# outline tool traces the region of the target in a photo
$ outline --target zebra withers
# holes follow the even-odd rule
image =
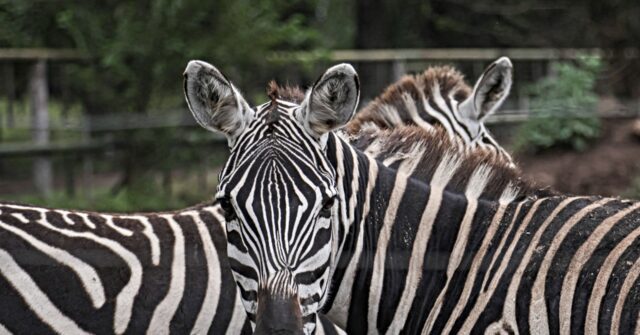
[[[640,204],[614,199],[567,197],[522,198],[516,188],[507,186],[497,200],[480,198],[492,171],[483,166],[466,168],[457,152],[448,152],[436,163],[430,184],[409,177],[403,171],[412,165],[408,163],[393,171],[377,163],[331,132],[349,121],[358,99],[356,72],[347,64],[331,68],[312,86],[301,105],[276,99],[250,110],[235,87],[214,67],[203,62],[190,62],[185,73],[186,96],[193,114],[204,127],[225,131],[231,147],[231,155],[220,176],[218,195],[226,214],[230,260],[234,276],[243,294],[243,304],[256,324],[256,331],[269,332],[281,321],[282,315],[265,314],[260,304],[278,300],[286,310],[301,309],[288,323],[303,326],[287,330],[312,332],[314,314],[323,309],[339,325],[345,324],[349,333],[438,333],[517,332],[556,333],[611,330],[630,333],[636,330],[639,301],[637,239],[640,229]],[[447,188],[460,169],[469,168],[472,176],[463,193]],[[431,147],[416,148],[421,155],[430,151]]]

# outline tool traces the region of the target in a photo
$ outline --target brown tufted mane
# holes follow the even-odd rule
[[[420,74],[403,76],[399,81],[387,87],[383,93],[356,114],[355,118],[347,125],[347,132],[356,134],[365,123],[372,122],[385,129],[392,128],[398,125],[398,117],[405,124],[414,124],[408,112],[405,99],[412,101],[417,109],[418,113],[425,110],[423,105],[424,97],[432,96],[433,87],[438,87],[443,97],[451,95],[458,101],[462,101],[470,95],[472,90],[465,82],[462,74],[451,66],[437,66],[429,68]],[[394,118],[389,117],[389,110],[394,110]],[[428,120],[432,117],[423,115],[423,119]]]
[[[513,166],[509,160],[493,151],[480,148],[468,148],[459,139],[451,139],[445,129],[438,127],[431,129],[425,129],[415,126],[401,126],[391,129],[380,129],[371,123],[360,130],[359,134],[352,134],[348,135],[350,142],[359,148],[375,147],[384,149],[376,158],[381,161],[394,156],[403,157],[414,157],[416,153],[420,154],[418,167],[411,176],[423,181],[430,181],[442,158],[446,156],[459,158],[462,163],[447,186],[448,190],[457,193],[464,193],[468,183],[475,170],[483,164],[490,168],[489,181],[480,197],[487,200],[498,200],[505,189],[509,186],[518,190],[517,194],[523,196],[546,196],[554,194],[547,190],[543,190],[522,177],[520,170]],[[392,164],[392,168],[397,167]]]

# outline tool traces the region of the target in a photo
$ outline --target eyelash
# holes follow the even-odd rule
[[[330,217],[331,215],[331,210],[334,204],[336,197],[332,197],[328,199],[323,203],[322,207],[319,212],[319,216],[326,217]]]
[[[224,213],[225,221],[231,221],[237,218],[233,207],[229,199],[227,198],[222,198],[218,200],[218,201]]]

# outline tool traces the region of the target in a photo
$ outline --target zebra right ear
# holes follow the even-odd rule
[[[203,127],[209,130],[220,131],[227,136],[231,147],[235,140],[244,130],[254,115],[253,111],[242,97],[240,93],[222,73],[212,65],[202,61],[194,60],[189,62],[184,72],[184,92],[186,101],[196,121]]]
[[[488,66],[482,75],[475,84],[472,94],[468,99],[461,103],[459,109],[461,113],[470,120],[481,121],[486,117],[496,111],[502,104],[509,94],[511,88],[513,67],[511,61],[506,57],[502,57],[497,60]]]
[[[307,94],[302,104],[302,121],[310,134],[317,136],[321,136],[330,131],[343,126],[350,121],[355,113],[359,98],[360,88],[358,76],[354,68],[349,64],[339,64],[328,69],[316,82],[312,88]]]

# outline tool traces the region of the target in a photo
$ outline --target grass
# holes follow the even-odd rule
[[[14,123],[14,128],[8,128],[7,101],[3,96],[0,100],[0,142],[25,142],[31,140],[31,132],[30,127],[31,113],[29,101],[25,99],[14,101],[13,107]],[[80,124],[82,117],[82,107],[78,104],[72,104],[66,107],[66,116],[63,112],[64,108],[63,102],[56,100],[50,100],[48,104],[50,123],[63,126],[67,123],[76,124]],[[65,139],[68,140],[78,138],[82,135],[75,129],[67,130],[63,130],[58,129],[51,132],[51,140]]]
[[[103,185],[94,187],[90,192],[83,192],[76,187],[76,195],[72,196],[61,190],[55,190],[49,197],[45,197],[30,193],[26,194],[6,195],[0,195],[0,201],[8,201],[54,208],[120,213],[169,211],[189,207],[202,202],[211,200],[216,189],[215,184],[217,170],[213,169],[207,173],[205,183],[202,176],[192,169],[174,172],[170,189],[162,186],[162,179],[158,173],[142,178],[130,186],[122,189],[114,194],[112,190],[112,185]]]
[[[639,199],[640,201],[640,176],[636,176],[633,180],[627,192],[625,192],[624,196],[628,198],[635,199]]]

